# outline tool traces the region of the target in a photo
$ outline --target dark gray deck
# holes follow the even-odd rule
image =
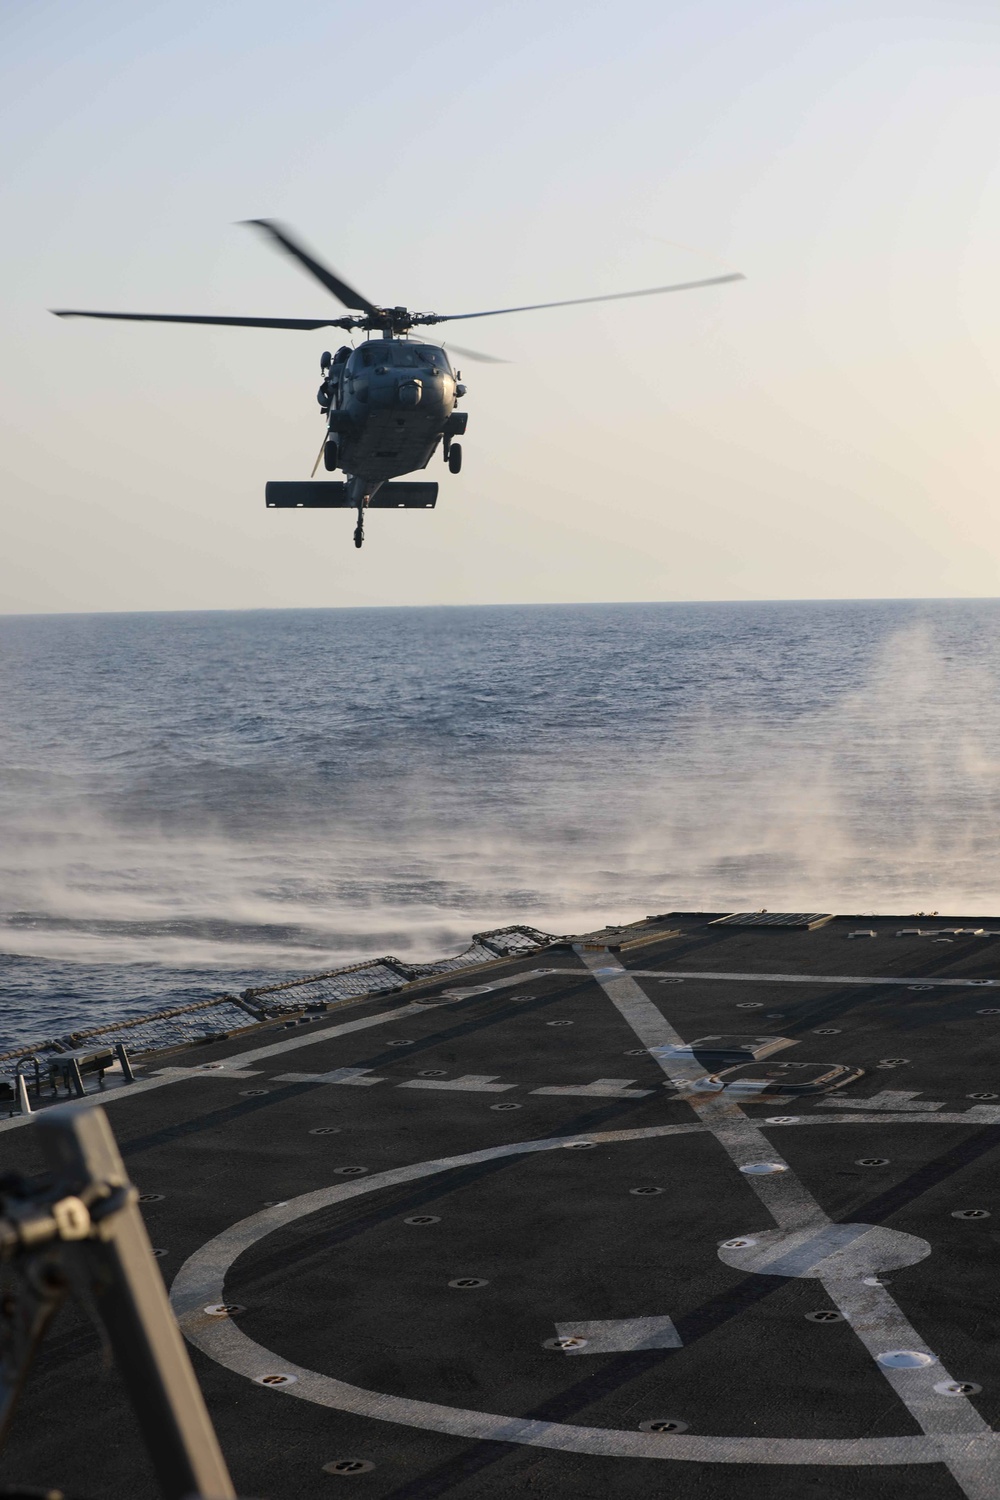
[[[809,928],[711,926],[712,916],[681,913],[605,937],[621,951],[567,946],[418,984],[290,1028],[280,1023],[148,1061],[136,1086],[106,1090],[109,1118],[145,1203],[144,1214],[240,1494],[280,1500],[346,1491],[377,1497],[628,1496],[988,1497],[1000,1493],[1000,1177],[1000,924],[979,919],[840,918]],[[115,1371],[102,1369],[97,1335],[64,1312],[35,1370],[0,1467],[2,1481],[57,1485],[73,1496],[144,1496],[156,1493]],[[700,1087],[710,1054],[688,1057],[682,1044],[707,1037],[788,1039],[766,1063],[844,1064],[864,1074],[834,1092],[763,1098]],[[37,1170],[31,1128],[16,1118],[0,1123],[2,1165]],[[928,1359],[902,1367],[878,1359],[899,1349]],[[341,1458],[375,1465],[357,1473],[323,1472]],[[223,1300],[242,1309],[227,1317],[203,1311]]]

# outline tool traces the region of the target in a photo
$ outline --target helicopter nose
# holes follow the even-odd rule
[[[421,402],[423,382],[419,379],[411,379],[400,383],[398,390],[398,398],[401,405],[415,407]]]

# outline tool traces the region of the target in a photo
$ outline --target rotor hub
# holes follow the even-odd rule
[[[404,336],[415,325],[435,323],[439,320],[438,315],[431,313],[415,313],[402,306],[389,308],[375,307],[370,312],[348,318],[338,320],[338,326],[348,326],[370,332],[381,332],[390,337]]]

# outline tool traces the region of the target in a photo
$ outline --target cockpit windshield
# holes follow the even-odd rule
[[[372,340],[361,347],[359,360],[364,368],[378,365],[399,368],[432,368],[445,373],[451,372],[445,351],[436,346],[422,345],[394,339],[390,340]]]
[[[447,372],[449,368],[448,360],[444,350],[436,346],[410,346],[415,348],[423,364]]]

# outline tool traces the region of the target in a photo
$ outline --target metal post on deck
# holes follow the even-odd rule
[[[69,1079],[72,1083],[74,1090],[78,1097],[84,1097],[86,1091],[79,1062],[76,1057],[70,1057],[68,1065]]]
[[[235,1491],[169,1302],[125,1168],[103,1108],[69,1105],[49,1109],[36,1116],[33,1123],[49,1170],[45,1178],[6,1180],[0,1193],[0,1272],[6,1288],[0,1303],[0,1438],[2,1442],[31,1357],[60,1301],[75,1287],[81,1286],[105,1328],[165,1500],[235,1500]]]

